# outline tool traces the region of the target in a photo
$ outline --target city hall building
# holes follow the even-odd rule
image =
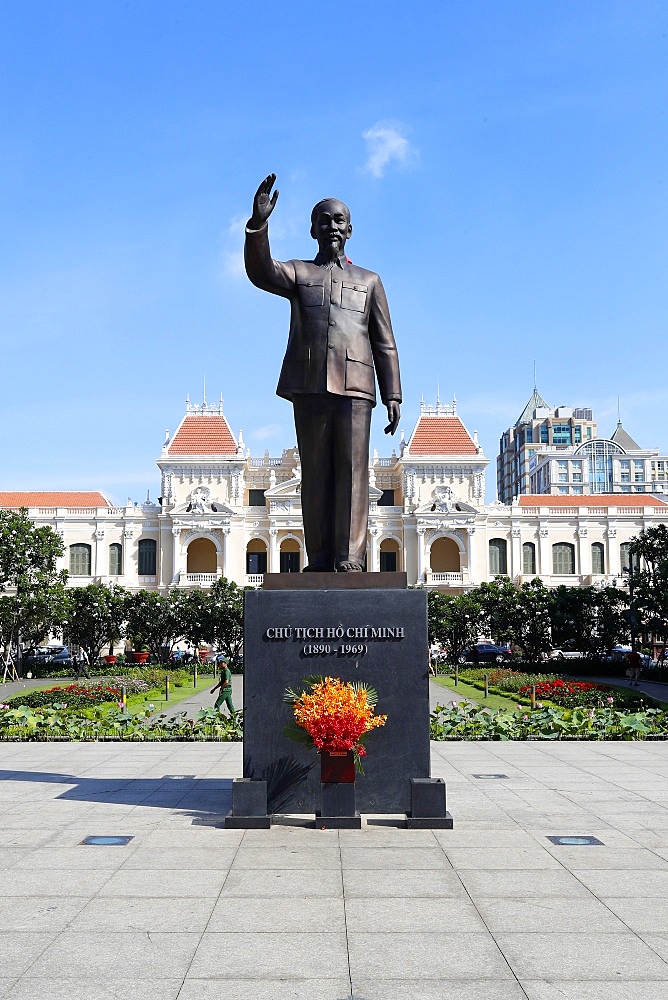
[[[460,593],[502,574],[519,584],[538,575],[547,586],[623,583],[630,540],[642,529],[668,520],[668,495],[660,492],[520,493],[506,502],[484,503],[487,462],[475,432],[471,435],[453,405],[422,405],[412,434],[388,457],[372,453],[369,464],[368,571],[406,571],[409,584]],[[232,430],[221,404],[186,404],[186,412],[174,435],[168,434],[157,462],[161,477],[159,502],[113,506],[102,492],[0,492],[0,508],[27,508],[34,523],[51,527],[63,537],[65,549],[60,567],[69,571],[69,584],[109,583],[167,593],[170,588],[208,588],[222,575],[242,586],[261,586],[264,573],[299,572],[306,563],[300,505],[301,472],[298,450],[289,447],[279,456],[254,457]],[[626,442],[618,435],[616,449],[623,451]],[[583,443],[596,440],[585,428]]]

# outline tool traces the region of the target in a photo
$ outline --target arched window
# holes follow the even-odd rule
[[[154,539],[146,538],[141,538],[138,544],[138,574],[141,576],[155,576],[157,563],[157,544]]]
[[[460,572],[460,553],[458,545],[454,539],[445,537],[440,537],[433,542],[430,549],[430,569],[434,572]]]
[[[629,572],[631,561],[631,543],[625,542],[620,545],[620,565],[622,572]]]
[[[398,542],[394,539],[385,539],[381,542],[380,549],[380,572],[396,572],[399,567],[399,547]]]
[[[83,543],[78,543],[70,546],[69,571],[70,575],[83,576],[91,576],[91,546]]]
[[[597,575],[603,575],[605,572],[605,555],[603,543],[596,542],[591,545],[592,569],[592,574]]]
[[[265,543],[260,539],[253,539],[248,543],[246,553],[246,574],[263,574],[267,572],[267,551]]]
[[[575,574],[575,550],[574,545],[567,543],[557,543],[552,546],[553,552],[553,573],[556,575],[571,575]]]
[[[114,576],[119,576],[123,574],[122,559],[122,545],[119,543],[112,543],[109,547],[109,575]]]
[[[536,571],[536,565],[535,544],[531,542],[524,542],[522,548],[523,570],[523,574],[528,575],[535,575]]]
[[[496,538],[489,541],[489,559],[490,575],[505,575],[507,572],[507,544],[505,539]]]
[[[200,537],[192,540],[188,546],[187,553],[186,569],[187,573],[198,573],[215,574],[217,569],[217,553],[215,545],[211,539]]]
[[[295,538],[288,538],[281,542],[279,558],[279,567],[281,573],[300,573],[300,549],[299,544]]]

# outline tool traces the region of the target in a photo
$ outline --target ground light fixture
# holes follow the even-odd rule
[[[567,846],[604,846],[602,841],[594,836],[548,836],[547,839],[556,845]]]
[[[89,835],[80,842],[80,846],[126,846],[134,838],[131,836]]]

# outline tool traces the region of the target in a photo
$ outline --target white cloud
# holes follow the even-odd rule
[[[235,278],[246,277],[243,248],[247,215],[238,215],[233,217],[221,234],[220,266],[224,275]],[[308,234],[310,224],[308,215],[304,215],[304,211],[298,212],[293,211],[288,207],[284,207],[279,204],[279,208],[271,217],[270,222],[272,253],[277,259],[284,259],[282,255],[285,244],[291,243],[300,233],[303,238],[304,233]],[[286,246],[286,253],[290,254],[290,247]]]
[[[236,278],[245,274],[243,250],[243,243],[246,220],[246,216],[239,215],[233,218],[225,230],[222,237],[223,244],[222,259],[222,267],[225,274]]]
[[[261,426],[252,431],[249,436],[249,440],[252,440],[260,442],[279,437],[285,432],[282,424],[268,424],[267,425]]]
[[[405,167],[415,163],[418,157],[417,152],[406,137],[407,127],[400,122],[392,121],[379,121],[368,129],[362,134],[367,146],[368,155],[365,167],[374,177],[381,178],[387,166],[393,162],[401,166]]]

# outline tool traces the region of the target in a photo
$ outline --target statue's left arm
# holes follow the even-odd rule
[[[402,398],[398,354],[394,337],[386,295],[380,278],[376,276],[372,289],[369,318],[369,338],[382,401],[387,407],[389,423],[384,432],[394,434],[398,426],[400,418],[400,405]]]

